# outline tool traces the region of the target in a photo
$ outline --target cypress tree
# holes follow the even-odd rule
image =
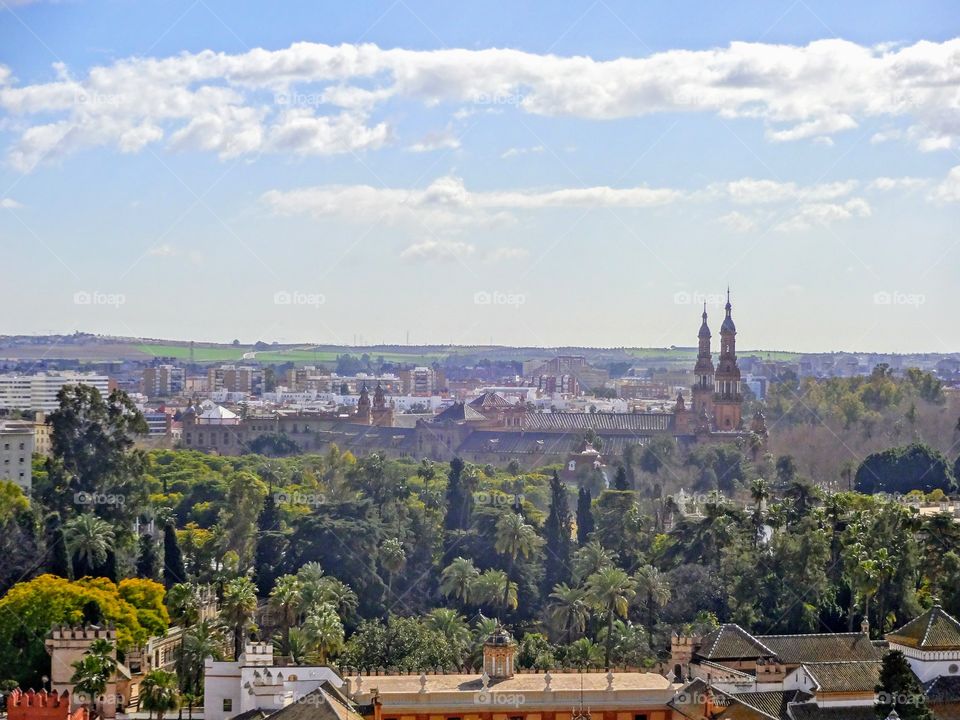
[[[72,579],[72,569],[70,560],[66,545],[65,537],[61,527],[58,527],[54,530],[51,542],[51,559],[48,569],[49,573],[68,579]]]
[[[472,508],[472,500],[468,491],[464,486],[462,475],[465,465],[462,459],[455,457],[450,463],[446,495],[447,505],[444,526],[447,531],[468,530]]]
[[[567,489],[555,470],[550,482],[550,498],[549,513],[544,525],[544,533],[546,544],[545,570],[543,592],[544,596],[548,595],[556,585],[570,581],[571,569],[572,520],[568,504]]]
[[[879,683],[875,688],[877,699],[874,708],[879,718],[886,718],[894,709],[901,720],[933,720],[933,716],[928,709],[924,693],[904,654],[900,651],[893,651],[884,656],[880,673]]]
[[[136,568],[137,577],[152,580],[156,579],[158,558],[156,551],[155,542],[152,536],[148,534],[145,534],[140,537],[140,542],[139,555]]]
[[[255,580],[260,595],[265,597],[270,593],[283,566],[287,542],[281,527],[281,521],[274,494],[269,492],[265,500],[264,506],[258,518],[258,527],[259,535],[254,558]]]
[[[592,500],[590,492],[588,489],[581,487],[579,491],[576,516],[577,522],[577,542],[581,546],[587,543],[590,535],[594,529],[594,519],[592,514],[591,505]]]
[[[182,554],[178,542],[175,529],[172,523],[167,523],[164,528],[164,559],[163,578],[164,584],[167,589],[176,584],[186,582],[186,574],[183,563]]]
[[[626,491],[631,489],[630,484],[628,480],[626,471],[624,467],[620,466],[617,470],[614,482],[614,489],[618,491]]]

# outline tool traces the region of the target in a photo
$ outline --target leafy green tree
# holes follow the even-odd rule
[[[894,711],[901,720],[933,720],[934,717],[928,708],[923,690],[916,676],[911,669],[905,655],[900,650],[892,650],[883,657],[879,682],[875,688],[877,699],[874,706],[877,717],[883,720]]]
[[[956,480],[946,458],[938,451],[924,444],[916,443],[905,447],[895,448],[872,454],[865,458],[856,472],[855,483],[857,491],[869,494],[880,492],[906,494],[914,489],[928,494],[938,488],[949,495],[957,492]]]
[[[429,612],[424,619],[424,623],[427,628],[442,635],[458,657],[463,657],[468,651],[471,639],[471,633],[466,621],[462,616],[453,609],[445,608],[435,608]]]
[[[168,523],[164,525],[163,546],[164,555],[163,576],[165,586],[169,589],[176,584],[187,582],[187,577],[179,544],[176,531],[172,523]]]
[[[204,684],[205,660],[209,657],[215,660],[223,660],[223,628],[218,624],[210,620],[201,620],[185,629],[183,642],[179,650],[178,673],[181,688],[185,699],[195,698],[203,693]]]
[[[303,605],[302,582],[297,576],[288,574],[278,577],[269,598],[270,607],[279,615],[281,632],[280,639],[281,654],[286,655],[290,652],[289,633],[299,617]]]
[[[594,520],[591,507],[592,501],[591,495],[588,489],[581,487],[578,493],[578,498],[576,515],[577,533],[577,540],[579,545],[582,546],[588,542],[594,529]]]
[[[329,656],[338,653],[344,646],[344,629],[334,607],[328,603],[322,603],[319,606],[311,608],[302,627],[312,650],[316,652],[319,664],[326,664]]]
[[[665,575],[652,565],[644,565],[639,568],[634,575],[634,581],[637,592],[637,596],[645,613],[645,622],[647,631],[650,635],[652,642],[652,634],[655,628],[657,613],[669,602],[671,595],[670,587]]]
[[[152,536],[148,534],[145,534],[140,537],[140,551],[136,569],[138,577],[152,580],[156,578],[158,571],[158,559],[156,551],[156,544]]]
[[[559,584],[569,582],[571,576],[572,530],[572,519],[570,514],[566,487],[555,471],[550,479],[550,497],[549,512],[544,525],[545,552],[544,565],[544,588],[549,591]]]
[[[254,559],[254,575],[259,594],[263,596],[267,595],[277,579],[285,562],[287,546],[287,542],[278,507],[273,493],[268,493],[265,498],[264,504],[257,521],[258,534]]]
[[[604,661],[604,649],[596,644],[588,638],[581,638],[567,646],[565,654],[567,664],[580,670],[584,670],[597,667]]]

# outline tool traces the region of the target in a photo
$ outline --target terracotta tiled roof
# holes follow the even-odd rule
[[[486,409],[495,408],[508,408],[513,407],[513,404],[497,392],[485,392],[468,403],[469,406],[478,409],[482,408]]]
[[[792,704],[788,710],[791,720],[878,720],[872,705],[864,706],[830,707],[819,707],[814,703]]]
[[[702,658],[710,660],[754,659],[762,657],[775,657],[776,653],[742,628],[735,624],[724,624],[704,637],[697,655]]]
[[[554,693],[566,691],[579,692],[582,682],[584,691],[607,690],[607,673],[569,673],[557,672],[551,674],[551,688]],[[480,674],[444,674],[440,675],[426,675],[425,692],[460,692],[474,694],[482,689]],[[388,675],[363,678],[364,690],[369,691],[376,687],[381,696],[404,693],[419,693],[421,686],[420,675]],[[672,684],[668,679],[658,673],[628,672],[614,672],[613,690],[669,690]],[[499,692],[524,691],[529,703],[533,693],[543,692],[546,686],[545,673],[521,673],[509,678],[491,682],[490,689]]]
[[[886,641],[893,643],[923,650],[935,650],[960,649],[960,623],[937,605],[919,617],[909,622],[900,628],[886,635]]]
[[[960,676],[940,676],[924,684],[924,692],[928,702],[933,704],[952,703],[960,703]]]
[[[432,421],[436,423],[453,422],[458,423],[474,421],[485,421],[486,419],[483,415],[471,407],[461,402],[456,402],[435,416]]]
[[[525,428],[535,430],[585,430],[592,429],[596,431],[667,432],[672,431],[674,424],[674,415],[670,413],[528,413],[522,416],[521,424]]]
[[[829,662],[804,664],[803,666],[814,682],[818,691],[825,692],[873,692],[879,681],[882,661],[858,661],[856,662]]]
[[[363,720],[357,712],[329,694],[321,687],[297,699],[291,704],[270,715],[273,720]]]
[[[732,701],[730,707],[720,715],[721,718],[730,720],[755,717],[770,718],[777,720],[789,720],[788,705],[796,700],[808,700],[810,696],[798,690],[778,691],[738,693],[734,695],[728,695]]]
[[[840,661],[857,661],[880,660],[883,656],[883,651],[871,642],[867,636],[861,633],[837,633],[831,634],[781,635],[765,635],[756,637],[763,645],[773,650],[779,660],[785,664],[791,665],[795,664]]]

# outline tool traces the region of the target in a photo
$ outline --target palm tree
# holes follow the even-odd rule
[[[513,512],[508,512],[500,517],[496,524],[495,550],[502,555],[506,555],[508,559],[507,578],[511,575],[518,555],[527,558],[543,544],[543,540],[536,533],[535,529],[524,521],[522,516]],[[510,584],[508,580],[504,585],[504,597],[502,603],[504,607],[509,606]],[[512,607],[517,607],[515,601]]]
[[[325,664],[328,656],[338,652],[342,649],[344,642],[344,630],[340,619],[332,605],[324,603],[311,611],[302,627],[311,647],[318,655],[320,664]]]
[[[189,627],[195,624],[199,619],[201,603],[199,586],[193,583],[177,583],[170,587],[166,594],[165,600],[172,619],[183,627]]]
[[[355,592],[346,584],[334,577],[328,576],[321,580],[314,594],[313,604],[330,604],[340,616],[347,618],[352,617],[357,609],[359,601]]]
[[[311,651],[311,644],[310,639],[304,629],[299,627],[293,627],[288,631],[285,642],[287,649],[284,654],[291,663],[295,665],[303,665],[308,662]]]
[[[179,696],[176,686],[177,679],[174,673],[158,669],[147,673],[140,685],[141,708],[148,710],[148,718],[152,718],[154,712],[157,712],[157,720],[162,720],[165,712],[175,710],[179,707]]]
[[[572,564],[574,580],[579,583],[591,575],[613,566],[617,556],[615,552],[608,551],[596,540],[591,540],[574,553]]]
[[[582,638],[569,645],[567,655],[567,660],[569,664],[581,670],[598,666],[602,659],[602,652],[601,648],[588,638]]]
[[[445,639],[448,645],[453,648],[456,655],[462,661],[464,655],[471,642],[471,633],[465,619],[455,609],[445,608],[435,608],[429,612],[424,621],[428,628],[441,634]]]
[[[471,599],[470,588],[480,573],[471,560],[460,557],[456,557],[441,573],[441,590],[446,597],[454,597],[459,600],[461,605],[466,605]]]
[[[630,602],[636,594],[634,582],[624,571],[618,568],[608,568],[590,576],[587,581],[587,589],[588,595],[595,606],[606,615],[607,639],[606,637],[604,660],[606,669],[610,667],[610,657],[612,645],[612,626],[615,615],[626,618]]]
[[[180,680],[184,693],[183,697],[188,701],[188,714],[192,718],[193,702],[202,693],[205,662],[208,657],[218,660],[223,660],[223,630],[221,626],[209,620],[201,620],[186,630],[180,650]]]
[[[256,589],[252,582],[246,577],[240,577],[227,582],[224,587],[221,605],[221,617],[224,623],[233,632],[234,659],[238,659],[243,650],[244,640],[246,631],[253,626],[253,617],[257,607]]]
[[[639,568],[633,577],[636,585],[637,593],[646,611],[646,628],[651,644],[656,612],[666,606],[670,599],[671,595],[670,587],[665,576],[655,567],[651,565],[646,565]]]
[[[281,654],[288,654],[287,640],[290,629],[295,623],[302,607],[302,584],[297,576],[287,574],[278,577],[270,594],[269,604],[272,609],[280,615],[281,635],[282,642],[281,647]]]
[[[768,483],[762,478],[757,478],[751,482],[750,494],[755,506],[753,517],[754,527],[754,544],[758,543],[761,536],[763,525],[763,511],[765,502],[769,499],[770,493]]]
[[[550,595],[551,601],[548,611],[548,616],[554,628],[562,630],[566,635],[567,644],[571,644],[574,633],[582,633],[585,629],[589,614],[589,607],[587,601],[587,591],[583,588],[575,587],[571,588],[565,582],[556,586]]]
[[[64,531],[65,537],[77,579],[90,574],[107,560],[108,554],[114,550],[114,543],[115,539],[113,527],[107,522],[91,513],[86,513],[77,516],[64,525]]]
[[[70,680],[74,685],[74,692],[86,697],[89,703],[89,717],[97,717],[97,699],[105,693],[108,685],[116,672],[117,664],[115,657],[113,644],[104,639],[98,639],[93,642],[80,660],[73,663],[74,672]]]
[[[506,610],[515,609],[518,604],[518,584],[510,580],[508,574],[502,570],[490,569],[479,575],[471,584],[469,592],[474,603],[494,608],[502,608]]]
[[[388,574],[387,582],[388,598],[392,596],[392,583],[396,573],[400,572],[406,566],[406,554],[402,542],[397,538],[389,538],[382,543],[380,551],[380,560],[381,564]]]

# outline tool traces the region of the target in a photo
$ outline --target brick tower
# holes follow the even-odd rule
[[[730,292],[728,287],[725,317],[721,326],[721,343],[719,360],[715,375],[714,414],[714,424],[718,431],[737,431],[741,424],[742,399],[740,383],[741,375],[737,362],[735,347],[736,339],[736,329],[731,312]]]
[[[690,410],[694,418],[699,417],[705,410],[709,417],[713,417],[714,377],[714,368],[711,351],[711,334],[707,321],[706,303],[702,315],[702,322],[698,336],[698,355],[694,370],[695,380],[692,390],[692,394]]]

